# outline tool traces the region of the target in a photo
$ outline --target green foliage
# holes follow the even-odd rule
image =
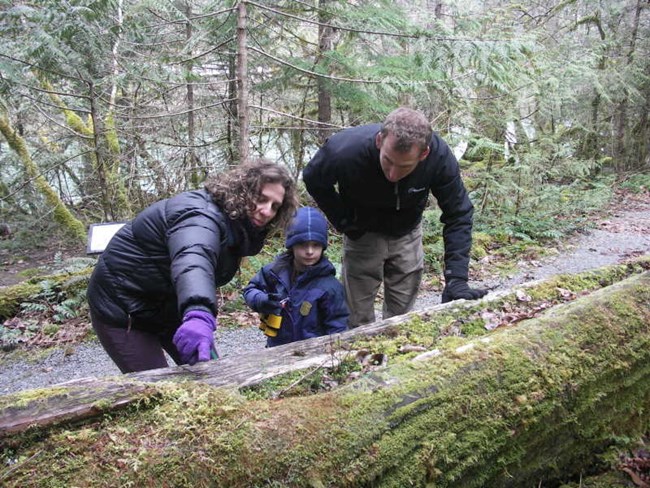
[[[11,327],[4,323],[0,323],[0,345],[3,351],[9,351],[16,348],[22,343],[26,342],[30,338],[34,336],[38,331],[40,329],[38,325],[32,324],[28,324],[22,328]]]
[[[87,313],[87,303],[86,299],[85,286],[76,287],[72,286],[68,286],[64,292],[57,284],[47,280],[39,282],[40,291],[31,297],[29,301],[21,303],[21,311],[25,314],[33,314],[44,315],[56,323],[62,323],[70,319],[75,318]],[[79,283],[86,284],[86,279],[79,279]]]
[[[645,174],[639,174],[631,175],[624,180],[624,181],[620,183],[621,188],[632,191],[634,193],[640,194],[641,193],[650,193],[650,172]]]
[[[441,214],[440,210],[435,206],[426,210],[423,215],[422,227],[423,233],[423,241],[425,265],[425,272],[436,275],[441,274],[443,270],[444,248],[444,243],[442,237],[442,224],[439,219]]]

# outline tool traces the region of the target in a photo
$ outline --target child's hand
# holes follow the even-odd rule
[[[271,294],[261,293],[256,297],[255,309],[260,313],[265,314],[279,314],[282,307],[280,300],[280,295],[272,293]]]

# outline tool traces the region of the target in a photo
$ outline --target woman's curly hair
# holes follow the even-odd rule
[[[240,165],[231,170],[209,177],[205,183],[205,188],[212,196],[214,200],[229,217],[234,220],[247,217],[248,213],[254,210],[264,185],[270,183],[280,183],[285,191],[283,202],[274,218],[269,225],[269,229],[285,228],[294,215],[298,205],[298,200],[295,182],[286,168],[263,158],[259,158]]]

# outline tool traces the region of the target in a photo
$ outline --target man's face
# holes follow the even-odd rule
[[[266,183],[261,190],[260,195],[255,203],[255,208],[248,212],[248,216],[252,224],[256,227],[261,228],[266,226],[276,215],[283,202],[285,194],[285,189],[281,183]]]
[[[314,241],[309,241],[297,244],[292,247],[294,259],[294,268],[299,272],[305,271],[306,267],[316,264],[321,258],[323,251],[323,245]]]
[[[408,152],[399,152],[394,149],[396,139],[394,135],[389,132],[385,137],[379,132],[376,137],[376,145],[380,152],[379,156],[381,168],[387,180],[391,182],[396,182],[407,176],[414,171],[420,161],[426,158],[430,152],[428,147],[423,151],[416,145],[412,145]]]

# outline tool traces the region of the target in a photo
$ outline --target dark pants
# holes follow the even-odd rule
[[[176,364],[182,364],[177,350],[172,341],[174,331],[169,331],[162,333],[155,333],[111,326],[96,319],[91,312],[91,319],[92,325],[103,347],[122,373],[126,373],[168,367],[168,363],[164,354],[165,350]]]

